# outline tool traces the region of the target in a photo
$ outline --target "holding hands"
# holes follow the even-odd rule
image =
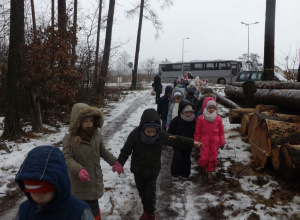
[[[85,169],[81,169],[78,174],[79,177],[81,181],[87,182],[85,181],[90,181],[89,175],[87,171]]]
[[[124,170],[122,165],[117,161],[116,161],[113,166],[112,169],[114,173],[116,170],[119,176],[121,173],[124,173]]]
[[[201,145],[203,145],[203,143],[196,141],[194,141],[194,147],[196,148],[200,148]]]

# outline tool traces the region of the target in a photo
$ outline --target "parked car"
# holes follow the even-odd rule
[[[263,71],[244,71],[239,73],[236,79],[236,82],[255,81],[261,81],[261,76],[262,78]],[[288,81],[287,79],[278,73],[276,72],[274,72],[274,80],[276,81],[280,81],[284,82]]]

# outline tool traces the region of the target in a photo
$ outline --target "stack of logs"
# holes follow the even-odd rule
[[[278,106],[270,105],[258,105],[254,108],[247,108],[231,109],[229,113],[229,121],[233,124],[241,123],[241,133],[244,135],[248,135],[248,139],[251,145],[251,151],[254,157],[254,162],[257,169],[261,169],[265,167],[267,160],[270,160],[274,170],[279,171],[281,175],[288,179],[300,178],[300,115],[296,115],[280,114],[280,109]]]

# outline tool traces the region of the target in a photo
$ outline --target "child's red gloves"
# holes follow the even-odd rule
[[[116,161],[113,166],[112,169],[114,173],[116,170],[119,176],[121,173],[124,173],[124,170],[122,165],[117,161]]]
[[[90,181],[89,175],[87,171],[85,169],[81,169],[79,172],[78,177],[79,175],[80,180],[85,182],[86,181]]]

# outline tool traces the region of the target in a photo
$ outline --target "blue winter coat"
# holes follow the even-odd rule
[[[21,204],[16,219],[23,220],[84,220],[94,220],[93,216],[89,207],[86,203],[71,194],[71,188],[66,165],[64,157],[60,149],[54,146],[39,146],[30,151],[28,154],[16,176],[15,180],[28,199]],[[24,180],[42,180],[47,181],[55,185],[56,189],[56,197],[48,204],[42,207],[38,206],[32,199],[29,193],[25,191]]]

